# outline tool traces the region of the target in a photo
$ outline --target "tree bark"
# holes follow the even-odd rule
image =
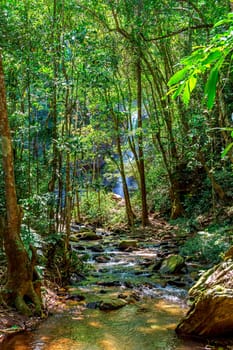
[[[42,303],[40,293],[40,284],[36,281],[33,280],[38,277],[34,269],[36,262],[36,255],[34,250],[32,247],[32,259],[30,260],[20,236],[20,229],[21,225],[22,211],[18,205],[17,201],[14,174],[13,157],[11,138],[7,114],[6,97],[2,61],[1,54],[0,56],[0,132],[2,151],[2,158],[4,175],[6,206],[6,221],[3,230],[4,247],[7,258],[7,282],[2,293],[2,298],[7,304],[14,305],[21,314],[31,315],[32,313],[41,314],[41,307]],[[31,300],[34,305],[34,310],[31,310],[25,301],[25,297]]]

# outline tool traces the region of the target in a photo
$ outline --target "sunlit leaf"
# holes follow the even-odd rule
[[[183,102],[187,105],[188,105],[190,98],[190,93],[189,82],[186,82],[184,90],[182,97],[183,98]]]
[[[197,82],[197,78],[193,75],[192,75],[189,80],[189,86],[190,94],[192,92],[195,87]]]
[[[229,151],[233,146],[233,142],[229,144],[224,150],[221,155],[222,158],[224,158]]]
[[[172,76],[168,82],[168,86],[169,86],[173,85],[179,82],[183,79],[185,78],[187,71],[188,73],[189,68],[186,67],[182,69],[177,72]]]
[[[217,68],[215,66],[211,71],[207,82],[205,88],[205,93],[207,96],[207,107],[211,109],[213,106],[215,100],[216,94],[216,88],[219,72]]]
[[[181,94],[184,88],[185,84],[184,83],[180,85],[178,89],[175,89],[177,90],[173,93],[172,98],[174,99]]]
[[[215,51],[213,52],[214,51],[210,52],[210,53],[202,62],[203,65],[207,65],[212,63],[214,62],[222,56],[222,52],[218,50]]]

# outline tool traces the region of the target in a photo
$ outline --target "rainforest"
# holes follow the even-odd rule
[[[146,350],[233,349],[233,175],[232,169],[233,153],[233,4],[231,0],[3,0],[0,4],[0,314],[0,349],[5,350]]]

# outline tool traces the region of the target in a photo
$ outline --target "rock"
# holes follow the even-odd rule
[[[100,245],[97,245],[90,247],[90,250],[94,252],[103,252],[104,250],[104,248]]]
[[[83,232],[80,238],[80,240],[97,240],[101,239],[101,237],[97,235],[94,231],[88,230],[90,231],[87,231]]]
[[[97,256],[96,258],[95,256],[95,261],[99,263],[106,263],[111,259],[109,257],[105,256]]]
[[[89,309],[95,309],[99,308],[100,302],[94,301],[92,302],[87,303],[86,307]]]
[[[120,308],[128,304],[126,300],[119,298],[110,298],[101,301],[99,306],[100,310],[108,311],[109,310],[115,310]]]
[[[71,295],[67,295],[65,298],[65,300],[81,301],[85,300],[85,296],[81,294],[75,294]]]
[[[119,249],[122,250],[128,250],[130,248],[137,248],[138,244],[137,240],[130,239],[132,240],[122,240],[119,244]]]
[[[204,273],[194,286],[190,289],[189,294],[190,298],[194,300],[190,309],[186,315],[176,328],[177,334],[185,336],[190,335],[214,337],[225,336],[233,333],[233,328],[233,268],[233,263],[231,259],[226,261],[222,262]]]
[[[184,259],[182,256],[178,255],[171,255],[163,261],[159,271],[161,274],[165,274],[174,273],[180,270],[181,270],[184,265]]]

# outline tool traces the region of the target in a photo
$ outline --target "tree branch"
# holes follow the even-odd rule
[[[153,38],[147,39],[141,32],[141,35],[144,41],[150,42],[151,41],[156,41],[170,37],[177,35],[183,32],[187,31],[191,29],[193,30],[198,29],[212,28],[213,26],[213,24],[204,24],[206,25],[201,24],[203,25],[192,26],[188,26],[184,28],[179,29],[179,30],[163,35]]]

